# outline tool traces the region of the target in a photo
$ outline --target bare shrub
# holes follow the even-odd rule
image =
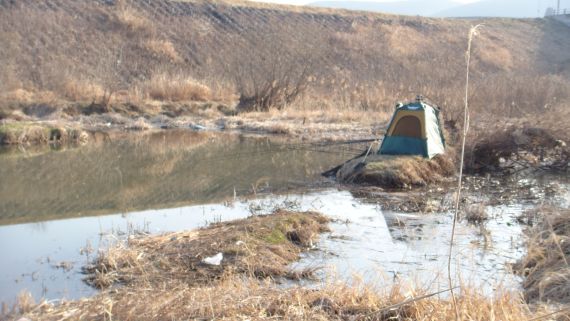
[[[172,76],[164,73],[162,74],[154,75],[151,79],[142,85],[144,92],[151,98],[156,100],[177,101],[184,101],[188,100],[199,101],[204,101],[212,98],[211,90],[205,85],[191,78],[182,76]]]
[[[306,65],[304,66],[293,65],[284,61],[278,57],[268,62],[266,66],[261,66],[253,62],[246,63],[239,68],[236,75],[236,86],[240,94],[239,102],[237,108],[239,111],[267,111],[272,107],[281,110],[291,103],[301,94],[306,90],[310,79],[309,73],[310,67]],[[255,71],[257,68],[268,69],[264,70]]]

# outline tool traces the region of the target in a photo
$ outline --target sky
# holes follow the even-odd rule
[[[252,0],[254,1],[261,2],[274,3],[287,4],[300,5],[304,5],[308,3],[314,2],[317,0]],[[482,0],[451,0],[454,2],[461,4],[471,3],[480,1]],[[364,0],[362,1],[373,2],[387,2],[400,1],[398,0]]]

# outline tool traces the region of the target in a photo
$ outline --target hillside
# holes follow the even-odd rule
[[[446,117],[454,117],[454,108],[462,104],[466,34],[471,25],[485,22],[485,27],[474,42],[472,103],[474,108],[511,117],[549,108],[567,108],[570,100],[570,40],[567,27],[555,21],[540,19],[501,19],[467,20],[412,17],[338,10],[217,1],[119,0],[0,0],[0,94],[1,117],[10,117],[12,111],[21,109],[28,115],[41,116],[45,109],[34,109],[38,104],[49,105],[72,116],[77,114],[77,107],[83,113],[111,111],[114,102],[123,104],[120,110],[145,115],[159,112],[155,102],[201,100],[223,101],[230,106],[237,104],[243,110],[252,109],[287,108],[292,109],[390,111],[395,101],[409,99],[421,92],[448,110]],[[102,109],[96,109],[92,103],[101,103]]]

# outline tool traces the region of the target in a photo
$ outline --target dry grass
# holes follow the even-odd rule
[[[323,289],[307,289],[299,287],[279,288],[271,282],[260,282],[254,279],[227,275],[214,285],[191,288],[179,283],[166,283],[161,288],[140,288],[135,291],[126,291],[122,289],[102,294],[93,298],[70,302],[65,302],[60,305],[41,304],[29,309],[24,316],[34,320],[107,320],[111,319],[124,320],[268,320],[402,320],[455,320],[455,315],[450,302],[444,299],[430,298],[390,308],[410,298],[425,294],[421,291],[403,288],[397,285],[390,288],[375,289],[362,285],[347,286],[340,283],[328,283]],[[466,291],[458,299],[461,320],[491,320],[518,321],[528,319],[531,314],[524,303],[514,295],[502,293],[493,298],[488,298]]]
[[[96,101],[102,98],[105,93],[105,89],[99,84],[85,80],[73,80],[69,79],[64,82],[62,92],[63,96],[71,101]]]
[[[154,54],[159,56],[163,56],[169,59],[174,62],[181,62],[182,59],[174,46],[171,41],[165,40],[158,40],[152,39],[147,41],[144,45],[147,50]]]
[[[179,77],[174,77],[164,74],[153,75],[151,79],[142,85],[144,91],[151,99],[169,101],[186,101],[190,100],[199,101],[204,101],[212,98],[211,91],[207,86],[191,78],[178,76]]]
[[[0,47],[0,93],[24,87],[34,91],[51,91],[64,98],[65,86],[57,85],[66,72],[71,79],[88,79],[112,91],[132,90],[153,75],[174,71],[210,85],[222,84],[233,89],[239,87],[236,79],[240,70],[253,79],[273,72],[276,65],[288,72],[307,63],[306,58],[311,57],[307,88],[317,102],[310,105],[318,111],[324,103],[331,105],[335,111],[378,111],[390,109],[396,101],[408,99],[421,92],[440,104],[448,118],[456,118],[455,112],[462,103],[461,85],[456,82],[463,69],[464,34],[471,24],[479,21],[456,19],[435,19],[288,6],[269,6],[246,2],[210,1],[120,1],[106,5],[85,1],[56,3],[41,1],[3,2],[0,12],[0,42],[7,45]],[[471,109],[479,113],[510,117],[541,113],[544,107],[553,108],[569,103],[568,65],[570,44],[562,25],[543,20],[488,19],[488,28],[481,33],[474,55],[474,86]],[[267,64],[273,59],[286,59],[287,65]],[[285,108],[297,108],[296,104],[288,101]],[[168,100],[168,95],[157,94]]]
[[[560,122],[549,123],[551,125],[526,123],[508,126],[501,123],[500,127],[495,124],[475,130],[469,140],[466,149],[466,167],[468,171],[475,172],[487,171],[504,172],[515,172],[527,169],[558,170],[567,170],[570,159],[570,151],[565,140],[569,133],[568,128]]]
[[[89,139],[89,133],[77,128],[54,125],[37,124],[32,122],[5,122],[0,127],[0,145],[22,145],[48,143],[68,143],[66,142],[85,144]]]
[[[320,233],[326,230],[326,217],[316,213],[296,213],[284,211],[279,211],[271,215],[251,217],[247,219],[226,223],[215,224],[206,229],[196,231],[173,233],[157,236],[129,239],[128,244],[122,244],[101,253],[93,265],[86,268],[88,283],[100,288],[105,288],[117,283],[129,285],[142,282],[155,285],[168,281],[178,280],[190,286],[209,283],[229,272],[241,273],[255,277],[291,277],[296,278],[303,273],[288,270],[287,265],[297,259],[302,249],[310,246]],[[222,265],[216,266],[201,263],[204,258],[214,256],[218,253],[223,253]]]
[[[529,240],[527,244],[527,255],[515,265],[515,270],[526,278],[523,283],[526,301],[533,302],[542,302],[570,304],[570,210],[566,209],[543,208],[538,210],[542,218],[540,223],[529,231]]]
[[[454,156],[449,150],[446,154],[436,156],[430,160],[417,156],[369,155],[364,163],[362,157],[350,161],[343,165],[336,174],[339,181],[347,183],[362,183],[391,188],[407,188],[415,186],[423,186],[434,183],[441,182],[447,178],[455,174]]]
[[[106,289],[94,297],[54,304],[45,302],[35,305],[28,295],[21,295],[19,304],[4,317],[11,319],[26,318],[33,320],[215,320],[433,320],[455,320],[455,312],[450,300],[434,296],[419,300],[412,300],[428,293],[421,290],[397,284],[390,287],[375,288],[371,285],[355,283],[349,286],[334,280],[328,280],[319,288],[308,289],[298,286],[285,287],[274,282],[274,278],[283,274],[285,266],[298,258],[300,251],[307,248],[325,228],[327,219],[317,213],[296,213],[280,211],[270,216],[257,216],[235,222],[215,224],[208,228],[192,232],[171,233],[159,236],[141,236],[129,239],[129,245],[118,245],[101,254],[93,266],[88,268],[93,284]],[[533,314],[518,295],[498,290],[492,298],[464,289],[457,299],[461,320],[526,320]],[[201,259],[219,252],[225,253],[221,266],[206,266]],[[108,287],[119,282],[120,286]],[[535,313],[545,310],[540,307]]]
[[[127,6],[123,4],[119,4],[119,8],[114,12],[115,14],[114,16],[119,25],[124,28],[131,32],[147,32],[151,30],[153,26],[151,22],[139,12],[135,9]],[[120,2],[125,2],[124,0]]]

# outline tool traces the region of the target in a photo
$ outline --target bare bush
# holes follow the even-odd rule
[[[241,111],[267,111],[271,108],[282,109],[293,102],[300,95],[306,90],[310,80],[310,63],[305,61],[300,65],[289,60],[285,57],[274,56],[271,58],[265,58],[261,59],[262,64],[252,61],[244,62],[237,66],[235,74],[235,83],[240,95],[239,101],[237,109]]]

